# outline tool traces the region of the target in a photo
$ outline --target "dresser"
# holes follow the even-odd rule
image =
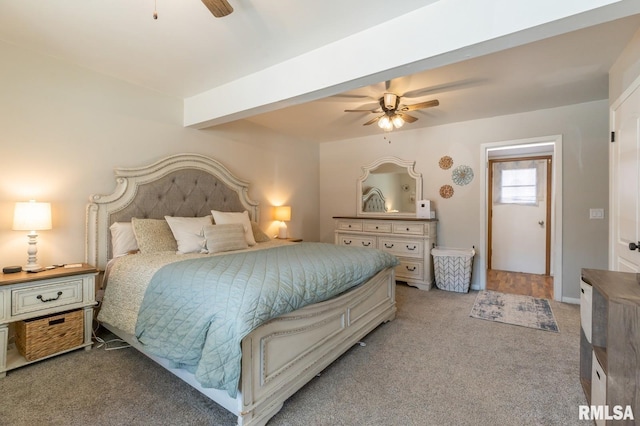
[[[608,409],[609,419],[604,415],[595,416],[595,425],[622,424],[635,424],[635,422],[624,415],[626,410],[631,410],[636,417],[640,415],[640,274],[590,269],[583,269],[581,279],[581,301],[580,305],[581,323],[580,358],[580,378],[588,403],[592,406]]]
[[[335,245],[375,248],[394,254],[399,259],[400,263],[395,270],[395,279],[424,290],[431,289],[434,277],[430,251],[436,244],[436,219],[400,218],[369,218],[342,216],[335,216]]]

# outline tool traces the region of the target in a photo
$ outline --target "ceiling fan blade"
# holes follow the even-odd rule
[[[399,115],[404,121],[408,123],[412,123],[418,120],[418,118],[412,116],[407,114],[401,113],[396,114]]]
[[[220,18],[228,15],[232,13],[233,9],[229,3],[225,0],[201,0],[202,2],[209,10],[214,16]]]
[[[348,110],[344,110],[344,112],[362,112],[375,113],[379,113],[383,112],[379,109],[370,110],[366,109],[346,109]]]
[[[379,116],[375,118],[370,120],[367,122],[363,124],[363,126],[370,125],[376,122],[381,118],[384,116]]]
[[[412,111],[425,108],[434,107],[439,105],[439,101],[437,100],[430,100],[432,101],[428,101],[415,104],[411,105],[406,105],[401,108],[400,107],[400,111]]]

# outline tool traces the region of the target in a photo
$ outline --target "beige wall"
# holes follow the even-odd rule
[[[289,225],[290,234],[310,240],[318,240],[318,145],[294,141],[245,124],[203,131],[185,128],[182,124],[182,101],[63,63],[52,58],[32,54],[0,42],[0,154],[0,266],[25,264],[27,255],[26,232],[11,230],[14,202],[32,199],[52,202],[54,230],[39,232],[38,259],[42,265],[76,262],[84,260],[85,207],[91,193],[111,193],[115,187],[112,168],[147,165],[171,154],[193,152],[208,155],[219,160],[239,177],[253,183],[248,194],[262,205],[261,227],[271,234],[277,233],[277,224],[271,220],[269,206],[278,203],[291,204],[293,219]]]
[[[610,104],[616,101],[631,84],[633,82],[640,77],[640,29],[639,29],[612,66],[609,72],[609,98]]]
[[[477,256],[485,256],[486,249],[479,246],[481,227],[479,216],[480,202],[481,144],[495,142],[561,134],[563,138],[563,298],[579,299],[579,276],[581,267],[607,268],[607,220],[589,220],[589,208],[608,208],[608,111],[607,100],[552,109],[392,133],[385,139],[382,133],[378,136],[322,144],[320,148],[320,237],[323,242],[333,241],[333,215],[354,215],[356,211],[355,192],[356,180],[361,173],[361,167],[381,157],[390,156],[416,161],[416,171],[423,174],[423,198],[434,200],[438,219],[438,245],[451,247],[476,247]],[[454,185],[455,195],[446,201],[437,194],[441,185],[451,182],[450,172],[438,168],[438,160],[445,155],[452,156],[456,165],[466,164],[473,168],[476,177],[469,185],[462,187]],[[476,268],[474,283],[479,275]]]

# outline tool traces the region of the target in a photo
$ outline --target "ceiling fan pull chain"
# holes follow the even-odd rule
[[[156,20],[158,19],[157,6],[157,0],[154,0],[154,6],[153,19]]]

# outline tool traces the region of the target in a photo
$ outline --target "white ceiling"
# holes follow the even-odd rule
[[[7,0],[0,2],[0,40],[179,98],[188,98],[252,74],[437,2],[433,0],[403,0],[390,7],[388,0],[229,0],[236,11],[224,18],[214,18],[199,0],[155,0],[159,19],[153,20],[154,0]],[[419,121],[402,128],[407,129],[552,107],[608,98],[607,73],[612,63],[640,26],[640,14],[621,19],[392,80],[390,89],[400,95],[418,91],[422,95],[402,102],[409,104],[437,98],[441,106],[412,113]],[[301,139],[321,142],[378,134],[380,128],[361,125],[376,115],[365,113],[343,113],[344,109],[375,108],[377,99],[386,89],[382,82],[326,98],[245,118],[253,123]],[[402,34],[380,34],[381,39],[391,37],[404,47],[425,41],[404,39]],[[393,76],[404,74],[400,69]]]

